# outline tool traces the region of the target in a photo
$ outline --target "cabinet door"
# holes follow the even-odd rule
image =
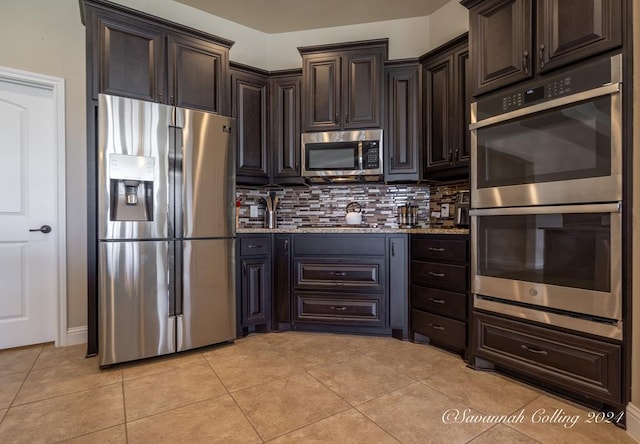
[[[468,166],[470,161],[471,144],[469,126],[471,122],[470,115],[470,104],[472,100],[472,93],[470,63],[468,44],[453,54],[455,71],[454,82],[455,89],[453,98],[454,102],[454,108],[458,111],[456,114],[456,124],[453,130],[452,139],[453,159],[456,166]]]
[[[200,39],[185,36],[169,35],[168,40],[168,84],[169,104],[187,108],[192,108],[222,114],[228,114],[226,99],[227,93],[227,51],[223,48]]]
[[[273,78],[270,85],[271,103],[270,117],[271,121],[271,147],[273,159],[273,175],[275,183],[286,183],[288,178],[301,180],[300,173],[300,144],[301,140],[300,123],[300,105],[301,75]]]
[[[538,71],[550,70],[621,45],[622,39],[621,0],[537,0],[537,51],[536,62]]]
[[[340,118],[343,128],[347,129],[352,128],[381,127],[380,111],[381,107],[381,84],[383,76],[382,51],[348,51],[343,59],[343,79],[342,115]]]
[[[247,326],[268,323],[271,317],[270,314],[271,306],[270,301],[271,275],[269,258],[265,256],[259,257],[245,258],[241,259],[241,271],[242,275],[241,280],[242,320],[243,326]]]
[[[394,330],[401,331],[401,339],[409,339],[408,290],[409,275],[408,235],[390,235],[388,240],[389,256],[388,270],[389,280],[388,288],[389,294],[389,313],[390,327]]]
[[[423,133],[425,150],[425,177],[431,171],[450,167],[453,161],[450,143],[451,127],[455,125],[453,118],[452,99],[454,90],[453,79],[453,58],[450,54],[426,62],[423,66]]]
[[[92,41],[99,46],[93,50],[94,60],[94,65],[99,67],[94,73],[94,99],[97,99],[97,92],[157,102],[164,102],[164,73],[163,69],[164,37],[162,30],[132,19],[121,17],[115,14],[105,14],[96,17],[97,22],[94,28],[97,34]]]
[[[236,118],[238,131],[237,138],[237,160],[236,179],[238,183],[265,184],[269,182],[268,157],[268,123],[267,116],[268,82],[267,77],[231,68],[232,94],[232,116]]]
[[[415,181],[419,180],[420,167],[419,122],[419,98],[418,72],[419,64],[403,67],[394,67],[387,70],[386,78],[387,86],[387,119],[385,143],[385,181],[406,180]]]
[[[275,307],[274,312],[275,316],[274,323],[274,328],[278,328],[275,324],[280,322],[285,323],[291,322],[291,239],[289,235],[275,235],[274,240],[274,299]]]
[[[341,57],[337,54],[318,57],[304,57],[304,131],[319,131],[340,129],[341,115]]]
[[[470,10],[469,18],[470,38],[473,47],[472,54],[472,71],[474,75],[474,95],[481,94],[532,76],[532,23],[532,0],[486,0]]]

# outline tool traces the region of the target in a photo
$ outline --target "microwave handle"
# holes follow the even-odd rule
[[[566,214],[575,213],[621,213],[621,202],[614,202],[616,203],[567,205],[550,206],[528,207],[494,208],[488,209],[473,209],[468,212],[470,216],[520,215],[537,214],[555,214],[562,213]]]
[[[363,144],[361,140],[359,141],[358,142],[358,161],[359,169],[362,170],[364,169],[363,158]]]
[[[552,100],[542,103],[536,104],[506,113],[491,117],[477,122],[473,122],[469,125],[469,129],[473,130],[510,120],[527,115],[586,100],[602,96],[615,94],[621,91],[622,83],[615,83],[613,84],[607,84],[600,87]],[[472,112],[472,116],[476,113]]]

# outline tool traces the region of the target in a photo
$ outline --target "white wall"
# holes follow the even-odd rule
[[[384,38],[389,38],[389,57],[393,59],[417,57],[468,30],[468,10],[460,5],[458,0],[452,0],[430,16],[320,29],[273,34],[264,33],[206,13],[172,0],[114,0],[117,3],[235,41],[230,53],[231,60],[268,70],[275,70],[301,67],[301,60],[297,47],[342,42]]]

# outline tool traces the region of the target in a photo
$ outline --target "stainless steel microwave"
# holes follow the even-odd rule
[[[302,176],[312,181],[316,179],[320,181],[356,181],[363,180],[374,181],[382,179],[383,171],[383,129],[367,129],[365,130],[320,132],[302,134],[301,149]]]

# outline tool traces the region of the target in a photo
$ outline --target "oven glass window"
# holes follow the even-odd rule
[[[485,276],[606,292],[610,291],[611,261],[611,213],[580,213],[578,214],[549,214],[482,216],[477,216],[477,274]]]
[[[306,149],[306,170],[351,170],[358,169],[358,149],[357,142],[353,143],[349,142],[336,142],[338,143],[307,144]]]
[[[477,184],[479,188],[547,182],[606,176],[611,175],[611,96],[607,96],[554,109],[483,128],[477,130]]]

